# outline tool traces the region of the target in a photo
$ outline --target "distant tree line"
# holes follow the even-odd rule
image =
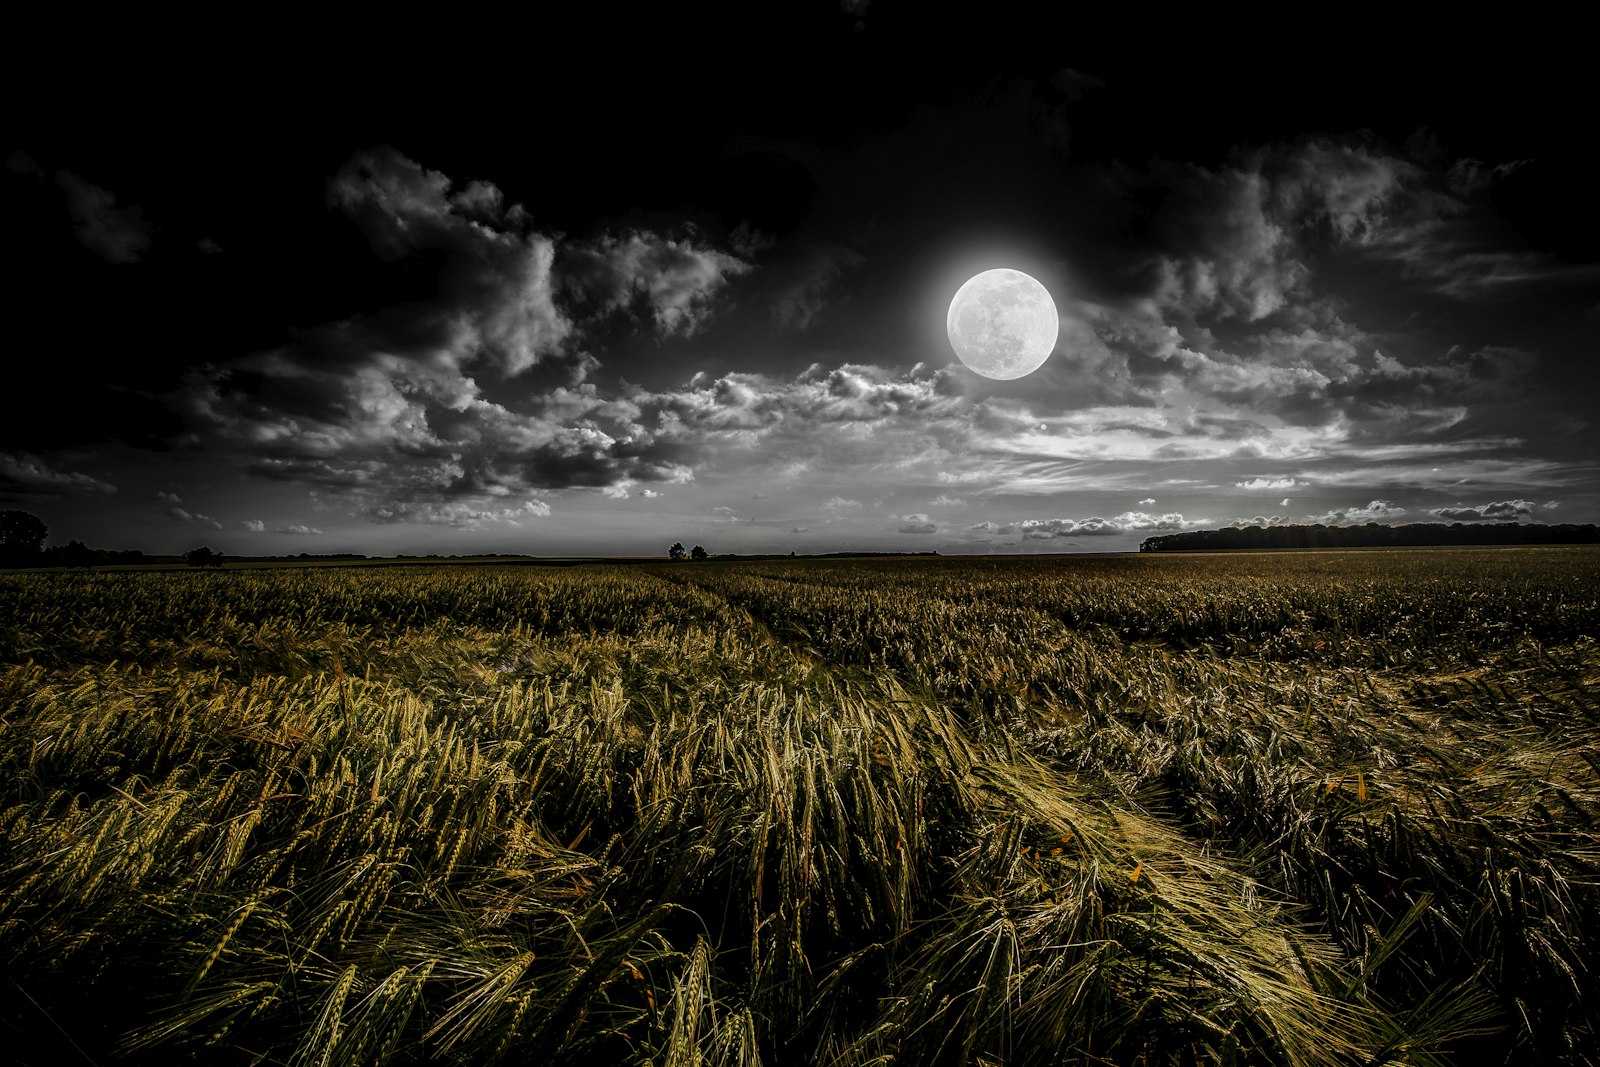
[[[1600,544],[1600,528],[1593,524],[1514,524],[1419,523],[1399,525],[1367,524],[1353,526],[1299,525],[1230,527],[1221,529],[1182,532],[1148,538],[1140,544],[1140,552],[1244,549],[1455,546],[1574,544]]]
[[[64,545],[44,546],[49,527],[34,514],[18,510],[0,510],[0,567],[85,567],[101,565],[125,565],[146,562],[145,554],[138,550],[110,550],[90,548],[80,541],[73,540]]]

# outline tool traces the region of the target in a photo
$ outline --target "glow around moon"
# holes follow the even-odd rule
[[[980,375],[997,380],[1017,379],[1033,372],[1043,364],[1055,347],[1059,328],[1057,311],[1049,292],[1039,281],[1020,271],[1004,268],[984,271],[965,282],[953,298],[947,316],[947,333],[952,347],[963,364]]]

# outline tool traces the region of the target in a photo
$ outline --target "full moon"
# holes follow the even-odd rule
[[[1055,347],[1059,326],[1056,308],[1048,291],[1039,281],[1020,271],[1004,268],[987,270],[969,279],[957,292],[947,314],[947,332],[952,347],[963,364],[984,377],[1000,380],[1016,379],[1032,373],[1044,363]]]

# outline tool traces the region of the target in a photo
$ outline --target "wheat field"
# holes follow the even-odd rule
[[[349,568],[0,575],[0,1041],[18,1063],[419,1064],[1293,1064],[1595,1063],[1600,884],[1600,550],[1544,548],[610,565]]]

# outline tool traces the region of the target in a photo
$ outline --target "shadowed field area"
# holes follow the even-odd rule
[[[468,1064],[497,1062],[702,1064],[1312,1064],[1595,1063],[1600,884],[1600,549],[1507,548],[1216,555],[699,563],[550,569],[489,566],[0,576],[0,1037],[23,1063]]]

